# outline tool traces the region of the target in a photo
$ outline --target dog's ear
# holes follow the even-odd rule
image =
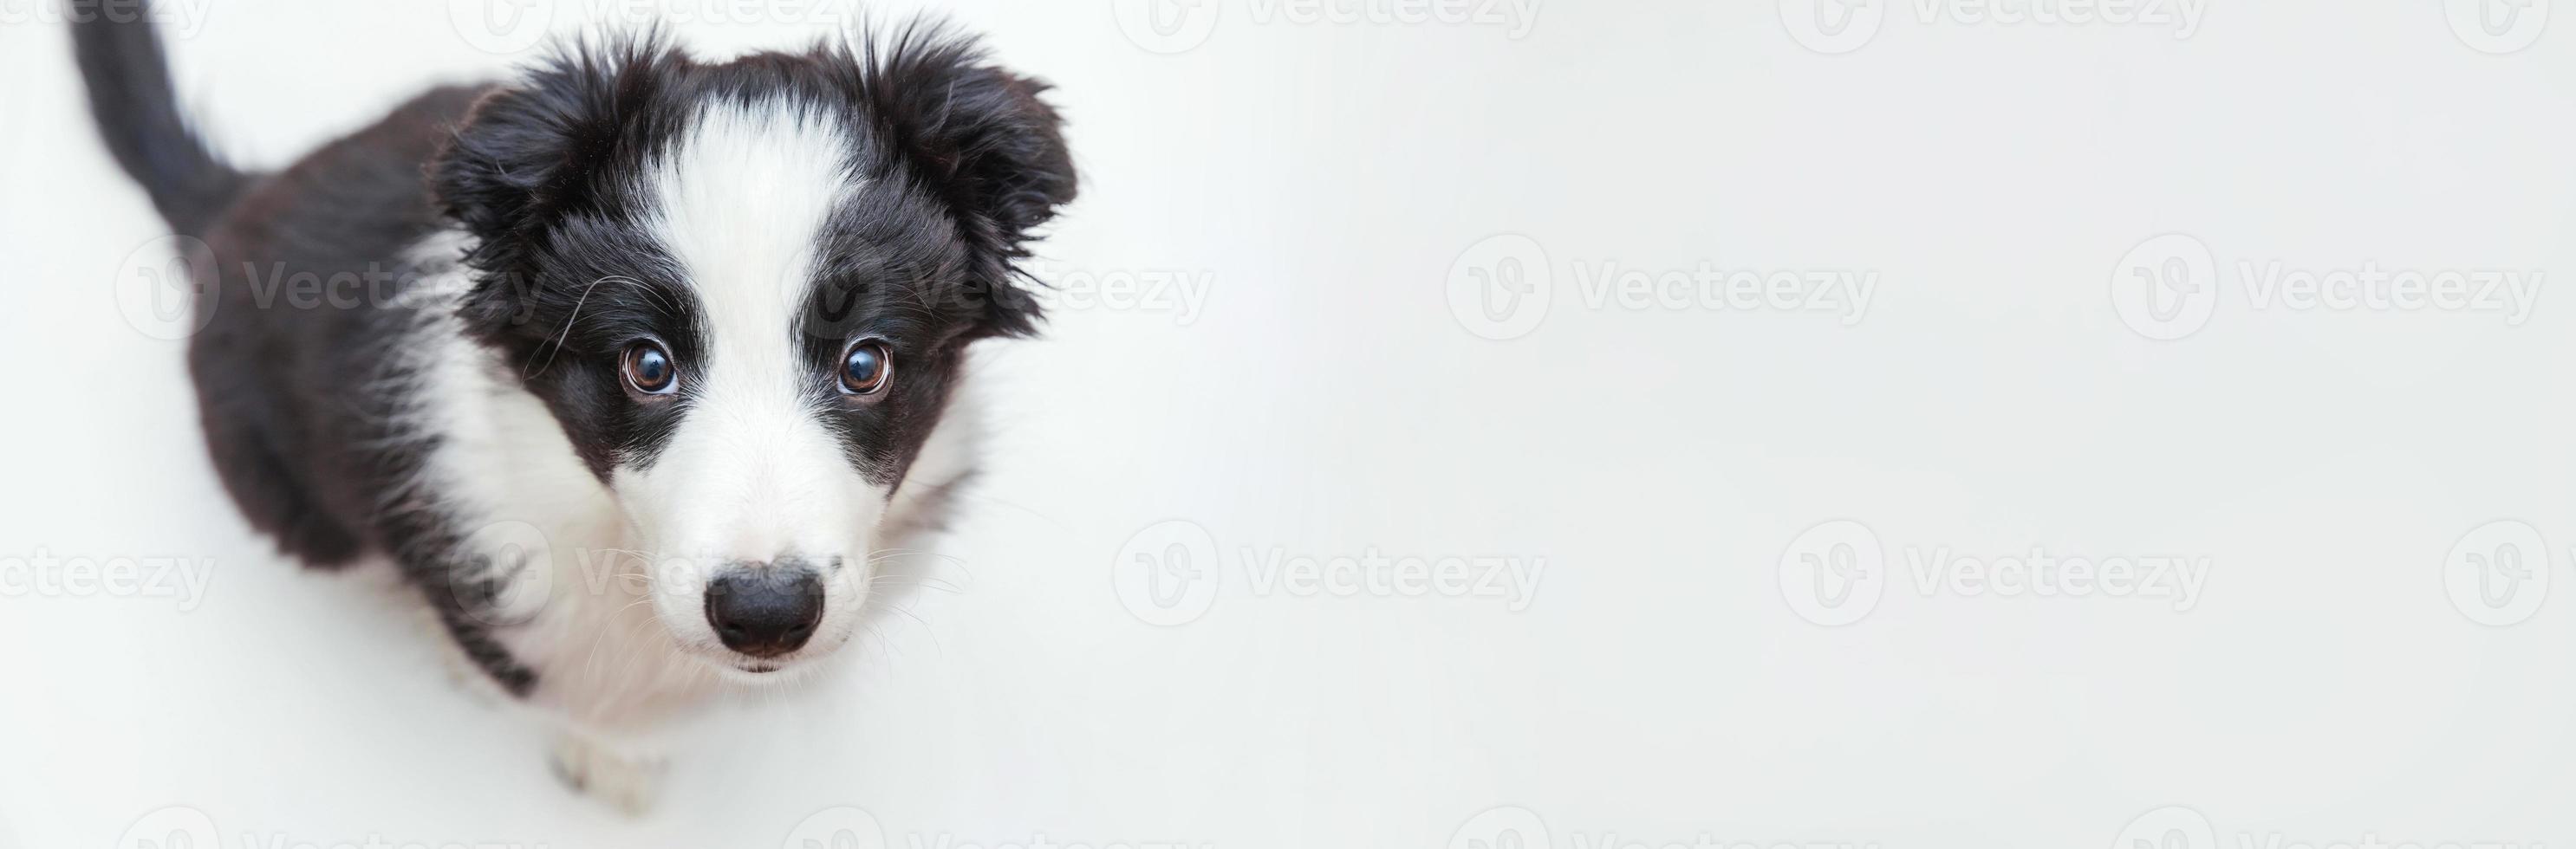
[[[940,25],[915,23],[882,44],[872,37],[859,64],[859,94],[865,110],[912,174],[951,208],[978,259],[978,285],[986,294],[988,331],[1005,335],[1032,333],[1038,310],[1034,299],[1013,282],[1033,231],[1076,196],[1077,178],[1056,111],[1039,97],[1050,86],[992,65],[979,42]]]
[[[595,211],[614,198],[599,181],[616,157],[633,155],[630,123],[645,116],[661,93],[664,66],[687,62],[657,31],[562,44],[513,83],[482,95],[429,166],[428,175],[438,208],[474,236],[479,244],[469,260],[491,276],[524,275],[541,231],[572,215]]]

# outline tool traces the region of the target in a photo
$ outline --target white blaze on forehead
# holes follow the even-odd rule
[[[883,509],[884,494],[862,480],[816,412],[818,378],[803,357],[796,317],[813,279],[822,232],[837,205],[855,187],[848,136],[830,116],[782,102],[709,104],[654,163],[646,180],[654,235],[674,259],[699,308],[698,351],[679,362],[687,407],[669,441],[647,470],[621,470],[618,482],[636,519],[663,554],[680,557],[761,560],[791,554],[821,561],[834,557],[863,560],[866,535]]]
[[[768,329],[793,331],[790,322],[810,283],[821,233],[833,210],[856,185],[848,159],[851,148],[847,135],[828,118],[783,100],[757,104],[711,103],[652,168],[650,190],[656,206],[659,238],[682,266],[707,311],[709,322],[721,330],[737,329],[731,322],[769,321]],[[719,331],[718,345],[729,340]]]

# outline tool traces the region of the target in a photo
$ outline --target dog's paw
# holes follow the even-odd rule
[[[641,816],[651,809],[666,763],[658,757],[623,754],[580,734],[563,731],[557,735],[551,761],[554,775],[570,789],[611,805],[631,816]]]

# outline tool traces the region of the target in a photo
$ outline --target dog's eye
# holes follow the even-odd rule
[[[882,341],[870,339],[853,343],[844,353],[839,378],[840,390],[850,395],[871,395],[881,391],[890,383],[892,366],[890,353]]]
[[[622,358],[622,368],[626,381],[637,391],[651,395],[670,394],[678,388],[678,374],[676,366],[668,352],[659,343],[640,341],[628,346]]]

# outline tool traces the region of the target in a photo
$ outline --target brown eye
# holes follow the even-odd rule
[[[675,393],[678,385],[676,365],[667,351],[656,342],[640,341],[629,346],[622,356],[622,370],[629,385],[639,392],[652,395]]]
[[[846,351],[842,360],[839,378],[840,389],[844,394],[864,396],[880,392],[890,383],[892,366],[890,353],[882,341],[870,339],[853,343]]]

